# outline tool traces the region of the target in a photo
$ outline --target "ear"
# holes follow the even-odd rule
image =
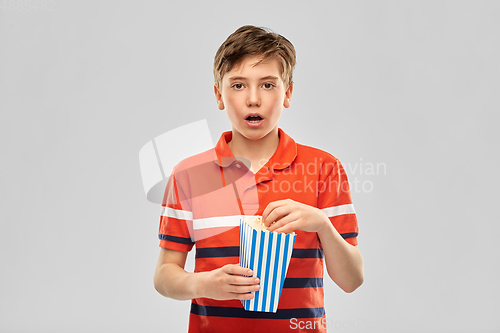
[[[217,103],[219,110],[224,110],[224,104],[222,100],[222,96],[217,86],[217,84],[214,84],[214,91]]]
[[[285,92],[285,98],[283,104],[283,105],[285,108],[289,108],[291,104],[291,100],[293,89],[293,84],[291,84],[287,89]]]

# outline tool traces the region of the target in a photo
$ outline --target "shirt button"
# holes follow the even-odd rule
[[[241,166],[238,162],[236,165],[237,168],[241,168]]]

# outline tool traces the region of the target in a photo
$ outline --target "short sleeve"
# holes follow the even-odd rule
[[[189,201],[182,189],[182,185],[177,180],[175,172],[172,173],[167,182],[163,199],[160,220],[159,231],[160,247],[178,251],[187,252],[191,250],[194,244],[193,229],[192,230],[193,220],[193,214],[190,208]]]
[[[322,168],[322,173],[325,177],[320,177],[320,185],[318,188],[318,206],[328,217],[333,225],[342,237],[349,243],[353,245],[357,245],[358,227],[357,219],[351,198],[349,182],[345,171],[340,161],[334,158],[333,162],[325,163]]]

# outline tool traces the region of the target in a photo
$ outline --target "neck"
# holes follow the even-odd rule
[[[243,136],[238,132],[233,129],[233,133],[232,138],[228,145],[232,153],[237,159],[241,157],[249,160],[252,164],[251,169],[255,172],[267,162],[274,154],[279,144],[278,126],[264,137],[258,140],[251,140]]]

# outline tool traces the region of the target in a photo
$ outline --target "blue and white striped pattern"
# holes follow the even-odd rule
[[[256,230],[247,224],[244,219],[240,219],[240,266],[253,270],[253,275],[259,277],[261,289],[254,293],[254,299],[241,301],[245,310],[253,311],[270,312],[276,313],[283,285],[285,280],[286,274],[292,253],[296,235],[295,233],[289,234],[279,233],[260,230]]]

